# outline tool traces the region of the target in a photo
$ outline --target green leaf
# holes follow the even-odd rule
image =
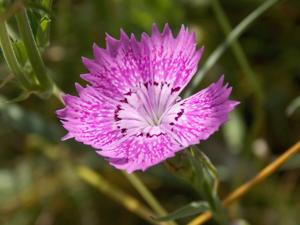
[[[222,205],[217,192],[218,188],[219,178],[217,170],[210,160],[196,145],[192,147],[197,149],[192,149],[189,151],[190,159],[195,175],[197,183],[197,188],[201,193],[203,197],[208,203],[211,211],[215,220],[222,224],[227,224],[227,219],[224,212]]]
[[[198,191],[202,194],[204,194],[203,184],[204,182],[204,175],[205,171],[203,170],[202,163],[197,160],[195,151],[193,149],[189,149],[188,154],[189,162],[190,160],[191,167],[193,171],[193,184]]]
[[[19,63],[22,67],[23,72],[31,81],[35,86],[39,82],[37,81],[36,76],[33,72],[32,67],[29,61],[26,49],[23,41],[19,40],[16,40],[13,44],[13,48]],[[33,91],[34,87],[34,86],[32,86],[31,88]]]
[[[49,44],[50,29],[51,19],[47,16],[43,16],[40,21],[37,32],[36,37],[37,42],[38,46],[44,48],[48,46]]]
[[[198,175],[202,176],[201,180],[206,179],[206,182],[209,184],[213,185],[213,183],[218,182],[219,178],[218,172],[217,170],[208,157],[205,153],[200,150],[197,146],[195,146],[193,147],[197,149],[196,150],[192,150],[191,154],[192,156],[190,160],[191,160],[192,165],[195,169],[195,171]]]
[[[198,155],[199,153],[199,158],[203,164],[204,166],[209,172],[213,179],[219,179],[219,176],[217,170],[210,160],[207,155],[200,150],[199,149]]]
[[[182,218],[194,215],[210,210],[209,204],[207,202],[201,201],[194,201],[196,202],[192,202],[187,205],[184,206],[171,213],[166,216],[154,218],[153,219],[157,221],[162,221],[173,220]]]
[[[13,43],[13,48],[17,58],[21,65],[24,66],[28,60],[28,58],[25,47],[23,41],[18,40]]]
[[[49,9],[51,9],[52,3],[54,1],[50,0],[42,0],[41,5],[46,8]]]

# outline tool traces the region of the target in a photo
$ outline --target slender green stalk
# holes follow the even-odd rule
[[[233,53],[236,59],[243,71],[246,77],[250,83],[255,96],[255,101],[253,101],[254,107],[254,121],[246,141],[247,142],[246,146],[251,146],[251,143],[257,135],[261,129],[262,122],[265,115],[263,108],[263,100],[264,96],[263,93],[263,89],[261,85],[260,80],[256,73],[253,71],[243,50],[237,39],[232,41],[231,48]],[[229,20],[224,11],[219,1],[220,0],[211,0],[212,7],[216,15],[217,19],[221,26],[226,36],[230,35],[232,28],[230,24]]]
[[[136,174],[129,174],[125,172],[122,173],[125,175],[125,176],[130,182],[134,187],[140,194],[148,204],[159,216],[165,216],[168,214],[167,212],[160,204],[157,200],[148,189],[141,181]],[[167,221],[169,222],[164,222],[164,224],[175,225],[176,225],[176,222],[174,221]]]
[[[244,52],[241,46],[238,41],[239,40],[236,40],[232,42],[231,46],[230,46],[237,61],[250,82],[255,94],[256,94],[258,99],[261,99],[263,95],[263,90],[259,81],[259,79],[256,74],[252,69]],[[227,36],[229,35],[232,30],[229,20],[224,11],[219,1],[220,0],[213,0],[211,1],[212,7],[216,15],[217,19],[221,26],[221,27],[226,35]]]
[[[206,73],[212,68],[222,55],[225,51],[234,41],[238,39],[245,30],[260,16],[268,9],[272,6],[277,2],[280,0],[267,0],[265,2],[252,12],[237,25],[227,37],[225,41],[214,50],[214,51],[209,57],[206,61],[201,70],[195,75],[190,89],[186,92],[186,96],[189,96],[192,92],[192,91],[196,89]]]
[[[46,68],[42,59],[38,48],[34,38],[32,30],[30,26],[29,19],[25,8],[24,8],[20,10],[20,11],[16,16],[19,31],[24,43],[27,53],[28,57],[33,69],[37,79],[38,79],[41,91],[42,91],[49,95],[52,91],[53,85],[51,78],[49,77],[47,73]]]
[[[137,200],[116,187],[109,183],[101,176],[89,168],[85,166],[79,166],[75,169],[77,170],[77,175],[83,180],[89,184],[93,186],[102,192],[122,205],[131,212],[136,214],[147,221],[152,224],[158,224],[158,223],[152,220],[153,215],[149,209],[144,206]]]
[[[26,89],[30,89],[31,85],[30,81],[25,76],[13,50],[13,48],[8,34],[6,22],[0,22],[0,42],[3,54],[6,62],[10,70],[14,75],[19,82],[22,87]]]
[[[62,95],[63,93],[60,89],[56,84],[53,85],[53,89],[52,93],[59,101],[63,103]]]

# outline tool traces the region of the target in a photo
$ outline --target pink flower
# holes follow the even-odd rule
[[[175,155],[175,153],[191,145],[198,144],[201,140],[205,140],[211,135],[218,130],[221,125],[228,120],[228,114],[239,103],[228,99],[232,89],[223,83],[223,76],[215,83],[194,95],[182,100],[178,96],[194,75],[197,69],[197,65],[203,52],[203,48],[196,50],[195,33],[189,33],[187,28],[182,26],[178,35],[174,38],[167,24],[161,34],[155,24],[152,29],[152,35],[142,34],[141,41],[137,41],[133,33],[130,38],[122,31],[119,41],[107,35],[106,40],[106,49],[99,48],[95,43],[93,47],[94,59],[83,58],[83,63],[90,72],[80,76],[91,84],[83,88],[77,83],[76,87],[79,97],[66,94],[64,98],[65,108],[58,110],[57,114],[68,133],[62,140],[71,138],[93,147],[99,155],[104,156],[114,167],[131,172],[138,170],[143,170]]]

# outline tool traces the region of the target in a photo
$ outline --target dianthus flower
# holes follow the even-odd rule
[[[195,34],[190,32],[183,25],[175,39],[168,25],[165,25],[162,34],[154,24],[151,37],[143,33],[139,42],[133,34],[129,37],[121,30],[120,41],[106,35],[106,49],[101,48],[94,44],[93,49],[94,59],[83,58],[83,62],[89,72],[80,76],[91,84],[83,87],[76,83],[76,89],[78,93],[78,97],[67,94],[63,97],[65,108],[58,110],[57,114],[68,133],[63,139],[75,138],[76,141],[92,146],[98,154],[106,158],[111,165],[119,169],[131,172],[138,170],[143,170],[175,155],[175,153],[191,145],[198,144],[201,140],[205,140],[211,135],[218,130],[221,125],[228,120],[228,114],[239,103],[228,99],[232,89],[223,83],[223,76],[215,83],[188,98],[181,100],[179,95],[194,75],[197,69],[197,65],[203,52],[203,48],[196,50]]]

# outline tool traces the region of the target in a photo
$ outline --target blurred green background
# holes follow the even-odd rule
[[[62,143],[59,139],[66,133],[55,116],[55,111],[63,106],[55,97],[44,100],[33,95],[21,102],[6,104],[3,100],[12,99],[20,93],[14,81],[1,86],[0,120],[0,225],[109,225],[113,224],[132,225],[149,224],[125,209],[106,195],[82,181],[77,175],[75,169],[75,165],[87,165],[120,189],[143,201],[123,175],[111,167],[90,148],[72,140]],[[224,73],[225,79],[233,88],[232,98],[242,102],[231,115],[231,119],[221,130],[199,146],[210,158],[219,171],[221,179],[220,195],[224,196],[236,187],[252,177],[262,168],[299,139],[300,133],[300,111],[293,102],[300,94],[300,0],[285,0],[277,3],[254,22],[238,40],[240,56],[232,48],[228,48],[223,56],[206,74],[203,80],[197,88],[199,90],[215,80]],[[92,46],[94,42],[104,47],[105,31],[118,39],[120,28],[139,37],[142,32],[150,32],[152,24],[156,23],[161,29],[168,22],[176,35],[182,23],[197,33],[198,47],[205,46],[205,53],[199,65],[200,69],[215,48],[225,40],[224,21],[227,18],[233,27],[265,1],[261,0],[219,1],[227,17],[221,17],[216,1],[204,0],[56,0],[49,15],[51,19],[50,44],[43,52],[42,56],[49,72],[57,84],[64,92],[75,93],[74,82],[84,83],[78,76],[86,71],[81,62],[81,56],[92,57]],[[233,219],[235,225],[300,225],[300,159],[299,155],[291,160],[277,173],[255,188],[240,201],[228,210],[229,217]],[[140,177],[168,211],[172,211],[192,201],[201,199],[201,195],[193,185],[189,169],[186,165],[186,155],[183,151],[173,159],[154,167],[143,173],[137,173]],[[10,73],[1,55],[0,77],[3,81]],[[30,15],[31,21],[45,13],[42,9],[32,6]],[[9,21],[12,31],[16,26],[12,17]],[[185,224],[191,217],[179,220],[178,224]],[[9,6],[12,1],[5,1]]]

